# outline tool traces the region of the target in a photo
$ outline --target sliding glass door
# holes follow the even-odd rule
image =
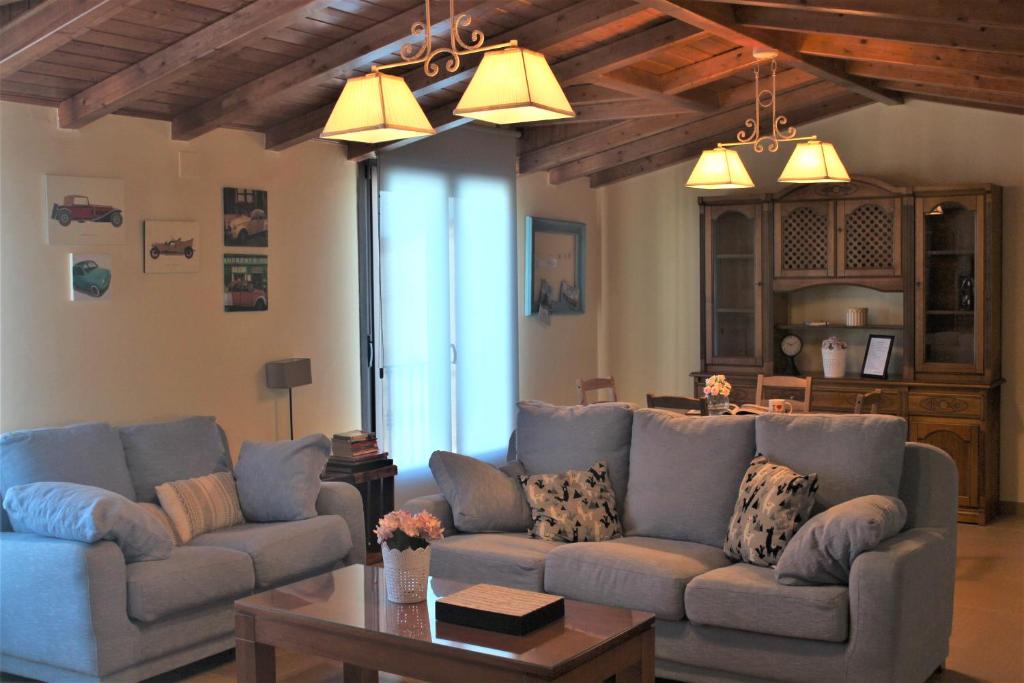
[[[451,450],[473,456],[496,459],[504,452],[512,426],[517,390],[517,373],[514,190],[511,153],[506,174],[443,164],[429,151],[429,141],[420,149],[381,160],[380,216],[377,243],[378,298],[377,363],[377,430],[385,448],[405,471],[424,467],[433,450]]]

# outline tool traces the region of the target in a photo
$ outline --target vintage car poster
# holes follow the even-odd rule
[[[48,242],[52,245],[104,245],[125,244],[127,240],[124,207],[124,181],[119,179],[45,175],[45,224]]]
[[[145,220],[144,225],[144,273],[194,273],[200,270],[199,231],[197,223],[188,221]]]
[[[69,254],[70,283],[70,300],[75,301],[92,301],[107,300],[111,299],[112,267],[112,258],[110,254],[83,253],[76,253]]]
[[[224,254],[224,309],[229,312],[240,311],[264,311],[268,309],[268,256],[253,254]]]
[[[224,245],[238,247],[268,247],[268,193],[263,190],[232,188],[223,188]]]

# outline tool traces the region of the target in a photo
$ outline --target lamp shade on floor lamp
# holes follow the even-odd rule
[[[292,389],[298,386],[308,385],[312,383],[311,368],[311,360],[307,358],[291,358],[267,362],[265,367],[267,387],[273,389],[288,389],[289,395],[289,428],[290,438],[294,440]]]

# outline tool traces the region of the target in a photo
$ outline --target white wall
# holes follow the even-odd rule
[[[288,438],[287,392],[265,389],[263,363],[292,355],[312,358],[313,384],[295,389],[296,433],[334,432],[357,427],[360,421],[354,165],[334,145],[307,143],[280,153],[264,151],[261,135],[220,130],[188,143],[171,141],[168,123],[111,115],[76,132],[57,129],[55,109],[3,103],[0,111],[0,431],[92,420],[123,423],[192,414],[214,414],[228,433],[235,454],[242,439],[266,440]],[[111,301],[69,302],[68,247],[46,244],[44,174],[52,174],[124,178],[126,245],[87,248],[114,256]],[[224,313],[221,189],[226,185],[269,191],[270,248],[250,251],[269,254],[269,312]],[[145,275],[142,271],[142,222],[145,218],[195,220],[201,225],[201,271],[195,274]],[[178,178],[178,151],[197,152],[201,169],[197,178]]]
[[[1024,177],[1024,120],[1021,116],[912,100],[902,106],[871,105],[800,128],[800,135],[815,134],[835,144],[851,174],[873,176],[898,185],[925,185],[995,183],[1004,187],[1003,373],[1008,382],[1002,388],[1001,499],[1024,502],[1024,319]],[[685,182],[694,165],[692,161],[606,187],[604,192],[606,243],[604,288],[608,318],[607,344],[610,366],[626,400],[641,401],[646,391],[692,392],[691,372],[699,369],[699,219],[697,196],[711,192],[686,189]],[[780,186],[774,182],[786,160],[786,152],[757,155],[745,150],[743,157],[760,192],[775,192]]]

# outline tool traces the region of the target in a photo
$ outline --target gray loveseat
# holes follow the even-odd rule
[[[433,545],[431,575],[466,582],[490,582],[656,613],[657,676],[683,681],[921,682],[945,662],[951,628],[955,571],[956,471],[950,456],[932,446],[905,442],[905,422],[890,416],[784,416],[688,418],[616,404],[560,408],[529,402],[521,404],[508,460],[518,459],[529,474],[578,468],[599,459],[608,460],[626,535],[599,543],[559,544],[532,538],[525,533],[455,533]],[[732,562],[721,550],[741,478],[752,456],[761,452],[799,472],[819,473],[816,511],[865,494],[897,495],[907,505],[908,521],[902,532],[854,560],[849,585],[793,586],[777,583],[774,569]],[[432,511],[453,532],[458,525],[446,500],[439,494],[408,501],[404,509]]]
[[[0,540],[0,617],[3,626],[0,670],[49,681],[137,681],[234,647],[233,602],[240,597],[366,559],[361,496],[355,488],[345,483],[322,483],[316,505],[319,516],[301,521],[259,524],[249,523],[204,534],[174,549],[169,559],[127,564],[118,545],[108,541],[88,544],[13,532],[5,515]],[[180,421],[114,428],[104,423],[7,433],[0,437],[0,487],[37,481],[66,481],[102,487],[143,503],[154,499],[152,484],[204,475],[230,466],[226,440],[211,418],[189,418]]]

